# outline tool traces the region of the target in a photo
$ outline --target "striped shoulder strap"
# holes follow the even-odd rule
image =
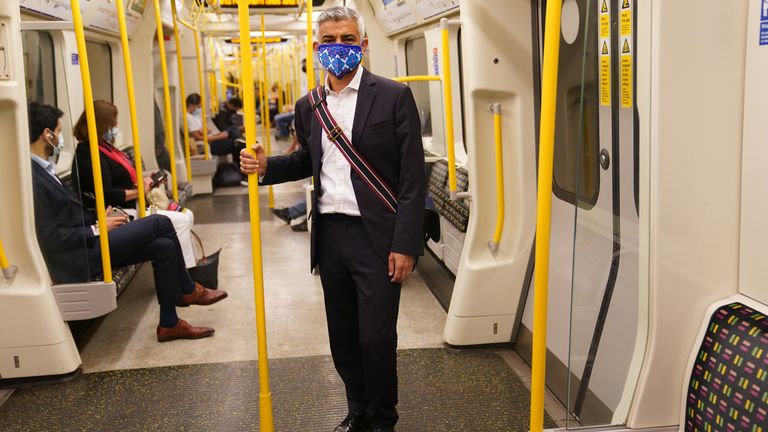
[[[396,195],[352,145],[350,140],[329,112],[325,99],[325,91],[324,86],[319,86],[309,92],[309,99],[313,110],[327,137],[337,148],[349,163],[355,173],[384,204],[392,213],[396,213],[397,205],[397,199]]]

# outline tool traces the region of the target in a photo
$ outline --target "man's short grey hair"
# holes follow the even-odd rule
[[[356,21],[359,33],[359,37],[361,41],[365,36],[365,27],[363,18],[357,10],[344,6],[337,6],[324,10],[317,20],[316,26],[315,37],[319,43],[319,29],[322,24],[328,21],[334,21],[334,22],[351,20],[352,21]]]

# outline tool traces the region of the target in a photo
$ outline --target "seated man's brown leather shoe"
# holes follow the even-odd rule
[[[198,339],[208,337],[213,335],[215,331],[213,328],[207,327],[196,327],[181,319],[178,319],[176,326],[172,328],[157,327],[157,338],[159,342],[164,342],[179,339]]]
[[[187,295],[182,295],[180,303],[177,306],[185,307],[191,305],[210,305],[222,300],[228,296],[228,292],[221,290],[214,290],[206,288],[195,282],[195,290],[191,293]]]

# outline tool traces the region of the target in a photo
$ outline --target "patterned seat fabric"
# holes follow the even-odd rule
[[[433,200],[436,210],[462,233],[466,233],[469,216],[469,205],[463,200],[449,200],[448,173],[448,166],[447,162],[442,160],[435,163],[432,168],[428,184],[428,192]],[[462,192],[467,191],[469,182],[468,173],[464,168],[458,168],[456,173],[457,177],[457,191]]]
[[[685,417],[685,432],[731,431],[736,432],[768,432],[768,318],[762,313],[737,302],[720,307],[712,316],[695,362],[689,384]]]

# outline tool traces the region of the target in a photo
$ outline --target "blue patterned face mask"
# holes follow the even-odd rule
[[[362,47],[358,45],[336,44],[322,44],[318,46],[317,55],[320,65],[339,80],[356,69],[363,59]]]

